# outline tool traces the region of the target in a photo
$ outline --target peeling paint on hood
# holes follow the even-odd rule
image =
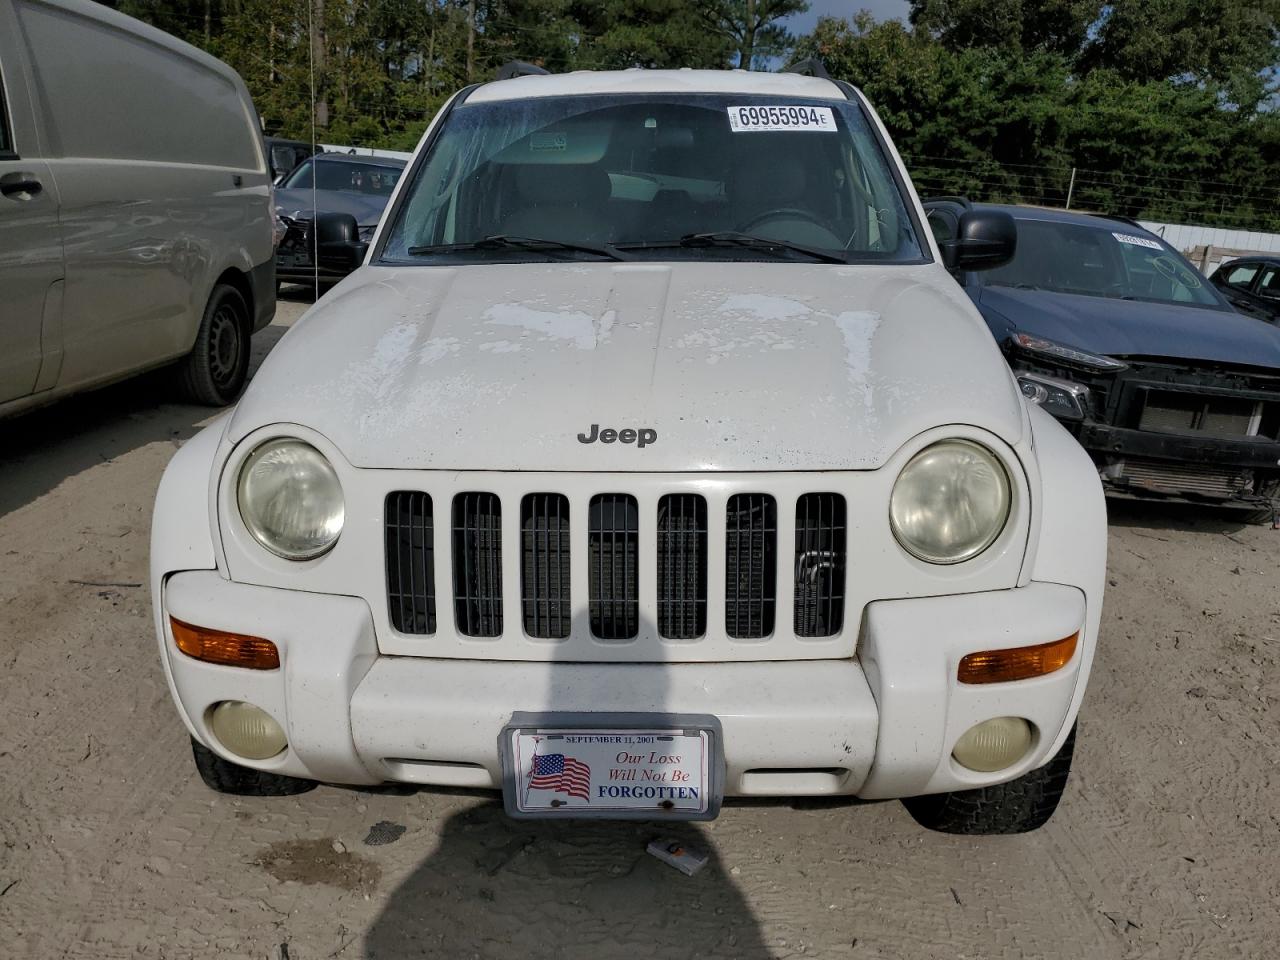
[[[1003,359],[973,306],[940,267],[694,262],[476,265],[457,267],[362,268],[312,308],[271,352],[238,406],[228,430],[233,441],[269,423],[302,423],[326,436],[357,466],[459,470],[696,471],[867,469],[877,467],[910,437],[939,424],[964,423],[988,429],[1013,445],[1021,439],[1025,411]],[[592,426],[656,430],[658,439],[646,445],[578,441]]]

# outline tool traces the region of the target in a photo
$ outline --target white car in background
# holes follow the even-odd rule
[[[881,123],[858,91],[818,75],[635,70],[507,79],[460,91],[433,121],[396,191],[364,265],[305,315],[270,355],[238,406],[178,452],[157,493],[151,577],[162,660],[205,783],[230,793],[292,793],[320,780],[340,784],[413,783],[500,789],[513,817],[713,818],[724,796],[847,795],[904,799],[921,823],[959,832],[1017,832],[1040,826],[1059,803],[1071,761],[1076,719],[1097,642],[1105,572],[1105,510],[1096,470],[1068,433],[1022,396],[978,313],[946,271],[1006,263],[1014,250],[1013,222],[1002,212],[966,215],[955,239],[940,249]]]

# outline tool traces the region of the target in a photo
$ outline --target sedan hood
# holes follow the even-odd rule
[[[336,190],[317,190],[314,195],[311,189],[277,189],[275,194],[277,211],[282,215],[294,219],[311,219],[316,208],[323,213],[346,213],[354,216],[359,226],[377,226],[388,201],[388,197]]]
[[[1092,353],[1121,357],[1167,358],[1280,368],[1280,327],[1231,311],[995,286],[986,286],[981,293],[981,306],[1001,314],[1016,330],[1052,340]]]
[[[960,289],[937,266],[850,267],[825,265],[698,262],[685,264],[566,263],[360,269],[326,296],[293,327],[267,359],[239,404],[228,431],[233,441],[266,424],[299,422],[327,436],[357,467],[563,471],[693,471],[832,470],[876,468],[910,437],[939,424],[960,423],[983,427],[1015,445],[1022,436],[1025,412],[1010,373],[982,321]],[[636,441],[644,430],[647,442],[589,442],[594,426]]]

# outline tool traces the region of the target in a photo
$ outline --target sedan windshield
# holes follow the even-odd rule
[[[854,102],[736,95],[650,95],[555,97],[464,104],[452,111],[401,202],[382,255],[384,261],[417,263],[609,258],[783,260],[814,262],[920,261],[922,253],[898,183],[862,111]]]
[[[343,191],[389,197],[403,170],[396,167],[343,160],[326,160],[322,158],[314,158],[303,162],[286,179],[280,187],[291,189],[311,189],[313,176],[316,180],[315,187],[319,190]]]
[[[1100,225],[1017,218],[1017,254],[1009,264],[984,274],[984,284],[1073,294],[1227,309],[1225,303],[1203,277],[1179,253],[1139,228],[1131,228],[1122,223]]]

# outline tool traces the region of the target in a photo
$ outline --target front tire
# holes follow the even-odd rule
[[[226,406],[237,398],[247,378],[250,355],[251,328],[248,305],[239,291],[227,284],[219,284],[214,287],[205,310],[192,351],[182,362],[179,368],[180,385],[184,394],[195,402],[211,406]]]
[[[238,765],[222,758],[192,738],[191,742],[196,768],[205,785],[220,793],[233,795],[263,797],[296,795],[310,791],[317,786],[315,782],[252,769]]]
[[[939,832],[969,835],[994,835],[1026,833],[1040,828],[1052,817],[1064,792],[1072,762],[1076,732],[1075,724],[1057,755],[1045,765],[1008,782],[978,789],[909,798],[903,801],[908,811],[920,825]]]

